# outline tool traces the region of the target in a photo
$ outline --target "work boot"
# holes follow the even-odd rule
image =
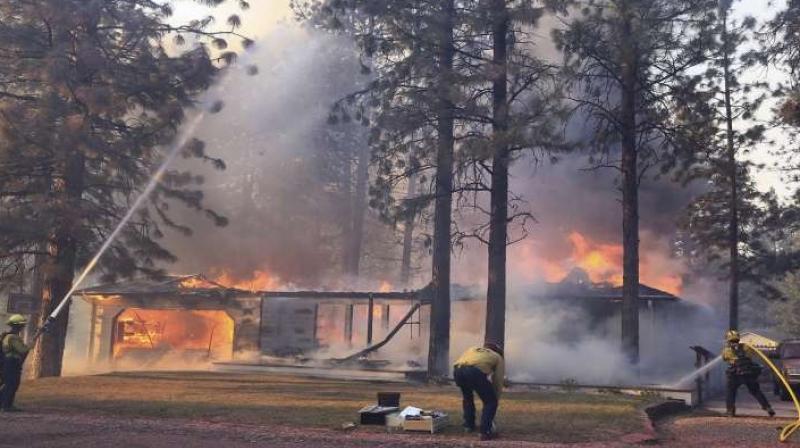
[[[769,407],[765,409],[768,414],[770,418],[774,417],[776,414],[773,408]]]
[[[492,433],[481,433],[479,441],[489,441],[495,438],[495,435]]]
[[[735,408],[729,408],[726,413],[726,416],[729,417],[734,417],[736,416],[736,412]]]
[[[463,431],[466,433],[470,434],[475,432],[476,428],[474,427],[465,427],[467,426],[463,427]]]

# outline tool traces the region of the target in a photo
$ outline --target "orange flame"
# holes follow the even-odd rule
[[[267,291],[280,289],[283,284],[279,278],[263,270],[256,270],[249,276],[244,278],[233,275],[230,271],[223,269],[214,277],[214,282],[230,288],[235,288],[250,291]]]
[[[595,283],[609,283],[617,286],[622,285],[623,280],[621,263],[622,259],[622,245],[596,243],[578,232],[571,232],[568,237],[573,247],[572,260],[575,266],[579,267],[587,273],[591,281]]]
[[[379,292],[383,293],[390,292],[392,291],[393,287],[391,283],[387,281],[382,281],[379,286],[378,291]]]
[[[224,311],[171,310],[135,309],[129,308],[117,317],[114,337],[113,354],[115,359],[151,350],[154,356],[167,351],[180,351],[193,352],[215,359],[231,357],[234,325],[233,320]]]
[[[188,277],[180,280],[180,287],[187,289],[213,289],[218,287],[218,286],[210,282],[198,277]]]
[[[511,265],[517,264],[519,273],[529,281],[544,280],[550,282],[561,282],[573,268],[579,268],[586,272],[593,283],[608,283],[619,287],[623,282],[623,271],[622,266],[623,250],[622,245],[597,241],[577,231],[571,231],[564,238],[569,244],[570,248],[559,253],[552,249],[541,252],[545,249],[534,243],[521,245],[513,250],[514,261]],[[679,294],[682,290],[683,283],[682,279],[683,265],[670,256],[669,248],[643,235],[643,244],[640,253],[640,281],[644,284],[674,294]]]

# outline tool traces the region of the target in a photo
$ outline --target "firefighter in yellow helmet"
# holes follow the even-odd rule
[[[2,348],[3,358],[2,372],[3,384],[2,389],[0,389],[0,411],[5,412],[10,412],[19,411],[14,405],[15,396],[20,384],[22,372],[22,368],[24,361],[30,349],[24,344],[21,334],[27,323],[25,317],[21,315],[13,315],[7,320],[7,324],[11,329],[7,332],[2,334],[2,339],[0,347]]]
[[[762,370],[761,366],[752,360],[750,350],[740,342],[740,336],[737,330],[728,330],[726,334],[726,342],[722,354],[723,359],[729,366],[726,371],[727,384],[726,389],[726,406],[728,416],[733,417],[737,413],[735,408],[737,390],[741,385],[745,385],[750,393],[771,418],[775,413],[760,388],[758,378]]]
[[[473,347],[464,352],[454,364],[454,379],[456,384],[461,390],[463,397],[463,410],[465,431],[471,432],[475,430],[476,410],[474,400],[474,393],[477,393],[483,404],[480,426],[480,440],[488,440],[494,437],[494,418],[498,408],[500,395],[503,389],[504,375],[504,351],[500,344],[488,342],[482,347]]]

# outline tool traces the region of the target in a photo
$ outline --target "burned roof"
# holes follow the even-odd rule
[[[407,291],[383,292],[336,291],[296,291],[292,290],[274,291],[251,291],[228,287],[210,280],[200,274],[192,275],[173,275],[167,276],[162,279],[137,279],[111,284],[106,284],[85,288],[76,292],[76,296],[82,296],[85,300],[94,301],[102,297],[107,304],[109,298],[114,297],[118,301],[122,298],[128,299],[135,298],[145,299],[160,298],[222,299],[240,297],[287,298],[312,299],[318,300],[325,299],[362,299],[419,301],[425,303],[430,301],[430,287],[419,290]]]
[[[576,283],[563,281],[558,283],[546,283],[538,290],[532,294],[533,297],[542,298],[550,298],[584,300],[604,300],[617,301],[623,299],[622,286],[617,286],[606,283]],[[649,300],[671,302],[676,302],[682,300],[673,294],[643,284],[639,284],[639,296],[640,300]]]
[[[190,275],[172,275],[166,276],[162,279],[136,279],[110,284],[104,284],[85,288],[76,292],[77,295],[87,296],[96,295],[182,295],[186,294],[193,295],[203,295],[224,293],[230,294],[247,292],[234,288],[230,288],[210,280],[200,274]]]
[[[562,281],[554,283],[544,283],[531,294],[534,298],[554,299],[595,300],[622,301],[623,287],[607,283],[600,283],[592,282],[586,272],[579,268],[574,268]],[[666,302],[677,302],[682,300],[673,294],[639,283],[638,291],[640,300],[648,300]]]

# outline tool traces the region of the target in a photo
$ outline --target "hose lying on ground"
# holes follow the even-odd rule
[[[771,369],[780,380],[782,384],[787,390],[794,404],[798,414],[797,420],[784,427],[779,436],[779,442],[786,442],[792,434],[800,427],[800,403],[793,389],[783,374],[771,360],[758,349],[751,345],[743,342],[743,345],[750,349],[760,357]]]

